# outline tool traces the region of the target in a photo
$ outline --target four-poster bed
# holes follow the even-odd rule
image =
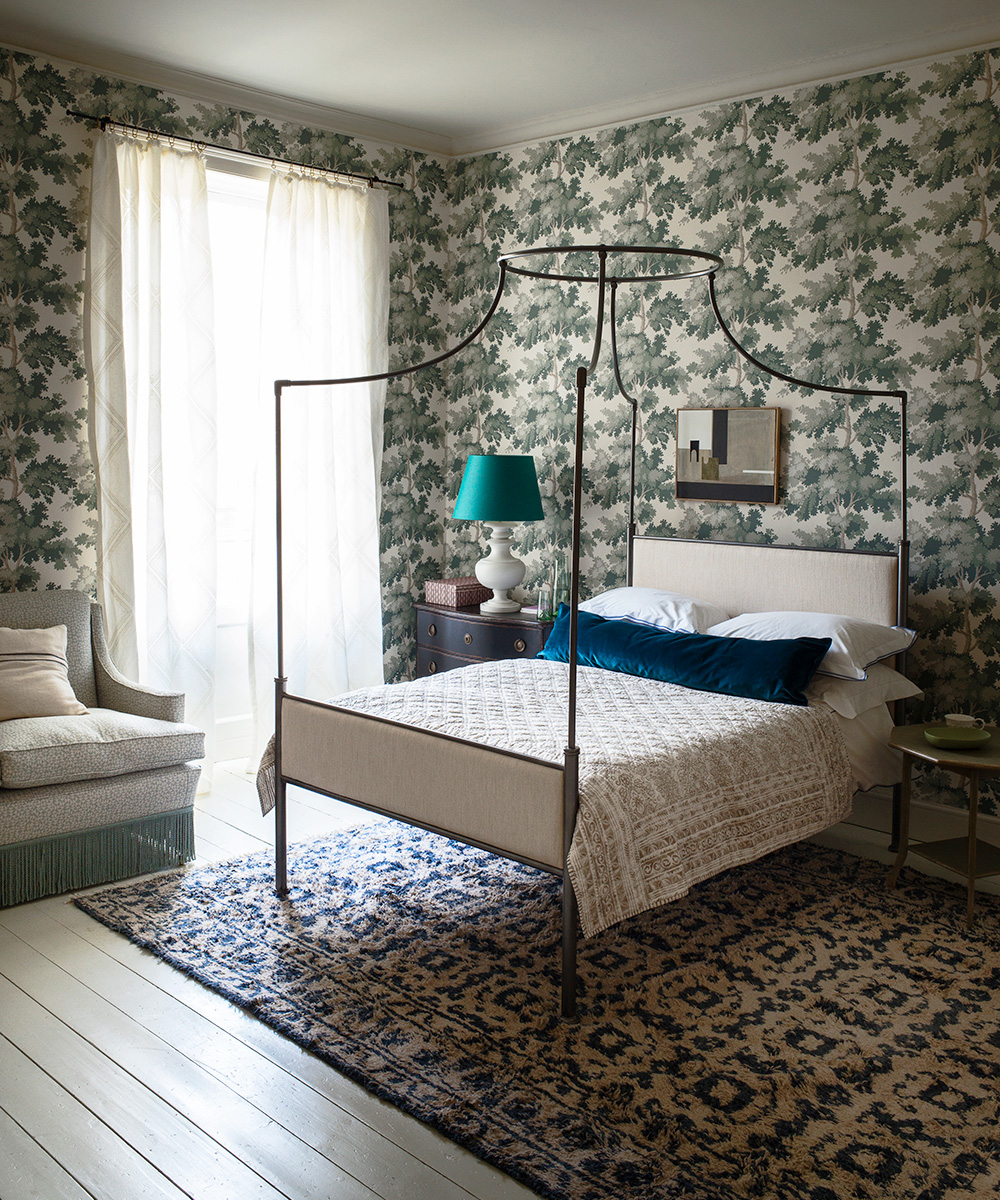
[[[303,786],[543,869],[562,878],[562,1013],[575,1012],[578,882],[587,888],[581,912],[587,933],[681,894],[698,880],[807,836],[844,818],[857,778],[829,708],[804,703],[775,704],[743,691],[739,700],[664,682],[662,676],[642,680],[578,663],[581,618],[579,588],[585,400],[589,381],[598,363],[608,298],[614,380],[632,412],[626,574],[627,587],[668,590],[717,605],[729,615],[777,610],[835,614],[883,628],[906,624],[905,392],[827,386],[794,379],[757,360],[737,342],[720,314],[714,280],[722,259],[693,249],[596,246],[527,249],[500,256],[499,286],[483,321],[458,345],[422,363],[377,375],[338,380],[280,380],[275,383],[277,499],[278,645],[273,756],[262,765],[262,788],[272,787],[276,816],[276,890],[287,895],[286,788]],[[281,478],[281,412],[288,389],[376,381],[420,371],[452,357],[479,336],[496,312],[508,275],[598,286],[595,342],[590,364],[577,369],[570,602],[563,615],[564,661],[483,664],[429,679],[354,692],[331,703],[289,694],[284,673]],[[690,280],[706,276],[713,310],[722,332],[741,356],[769,375],[796,386],[843,395],[896,398],[900,403],[902,535],[895,553],[868,553],[639,537],[634,519],[638,402],[623,384],[618,352],[616,298],[620,286]],[[678,768],[689,775],[707,761],[714,782],[702,788],[716,806],[692,816],[669,800]],[[659,265],[668,255],[679,267],[625,276],[607,274],[607,257],[636,256]],[[509,698],[520,688],[532,720],[504,728],[490,697],[503,694],[505,714],[518,707]],[[597,259],[597,275],[531,264],[583,254]],[[601,739],[601,749],[581,762],[578,728],[582,702],[588,731]],[[566,734],[560,754],[550,727],[556,705]],[[608,860],[622,863],[621,896],[606,876]],[[757,748],[769,741],[788,748],[786,756],[760,757]],[[717,787],[736,761],[747,778]],[[689,727],[694,757],[685,761],[680,727]],[[611,795],[625,795],[629,816],[618,816]],[[662,825],[658,804],[676,808],[671,824]],[[583,614],[586,631],[602,619]],[[616,843],[606,827],[621,824]]]

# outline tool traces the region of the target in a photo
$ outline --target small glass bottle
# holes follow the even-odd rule
[[[570,601],[572,582],[568,556],[563,553],[556,557],[555,580],[553,602],[553,608],[557,611],[559,604],[564,603],[568,605]]]
[[[552,620],[553,615],[553,596],[552,585],[546,581],[540,586],[538,598],[537,620],[542,621]]]

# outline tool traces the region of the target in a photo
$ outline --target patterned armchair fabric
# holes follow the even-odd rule
[[[84,594],[70,591],[0,594],[0,627],[25,629],[67,625],[69,678],[78,699],[91,711],[85,716],[37,717],[0,722],[0,906],[178,864],[194,857],[193,804],[204,748],[204,733],[183,723],[184,695],[145,688],[124,678],[111,662],[105,641],[102,609]]]

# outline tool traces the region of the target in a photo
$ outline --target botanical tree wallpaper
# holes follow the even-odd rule
[[[515,248],[580,244],[673,245],[713,251],[726,262],[716,278],[720,307],[736,336],[759,358],[792,375],[838,386],[907,390],[911,620],[920,633],[909,669],[927,693],[914,718],[957,709],[1000,720],[998,376],[1000,372],[1000,50],[982,51],[452,161],[189,100],[34,56],[0,50],[2,189],[0,472],[0,587],[90,586],[93,572],[93,517],[80,325],[90,132],[64,113],[72,108],[300,161],[380,174],[406,185],[392,196],[392,357],[399,366],[455,343],[477,324],[495,292],[498,254]],[[716,328],[703,280],[621,286],[618,297],[623,378],[641,402],[637,519],[641,532],[863,548],[889,548],[900,534],[900,412],[895,400],[855,401],[775,384],[732,352]],[[533,453],[543,488],[546,520],[516,531],[531,592],[568,544],[575,370],[590,361],[595,321],[593,286],[516,279],[483,337],[450,363],[391,385],[386,416],[383,567],[388,676],[401,677],[411,668],[411,602],[429,576],[469,572],[481,552],[480,529],[450,519],[450,507],[467,453],[486,448]],[[771,404],[782,407],[781,503],[777,507],[674,500],[675,408]],[[583,588],[589,592],[622,581],[629,411],[613,386],[606,327],[604,349],[588,395]],[[920,781],[924,798],[959,804],[965,792],[945,775]],[[623,277],[635,267],[624,255],[610,269]],[[562,252],[560,266],[583,263],[583,256]]]
[[[87,70],[0,48],[0,187],[2,191],[0,292],[2,397],[0,409],[0,589],[63,586],[93,589],[95,564],[93,481],[88,444],[81,319],[89,176],[94,126],[67,116],[67,108],[256,153],[397,180],[405,186],[391,192],[392,294],[390,329],[393,365],[407,364],[445,341],[446,306],[441,287],[447,234],[439,211],[446,199],[446,164],[396,147],[364,145],[354,139],[219,106],[178,99],[156,89],[106,77]],[[423,581],[442,572],[444,414],[440,377],[423,375],[390,386],[385,419],[386,449],[383,468],[387,675],[405,674],[411,655],[411,596],[421,594]]]
[[[761,360],[793,376],[836,386],[908,391],[909,536],[912,544],[910,621],[920,633],[908,666],[926,698],[911,708],[915,720],[957,709],[1000,720],[997,532],[1000,345],[1000,51],[990,50],[927,65],[802,88],[459,163],[452,176],[455,334],[472,321],[466,279],[514,246],[673,245],[716,252],[727,264],[718,274],[719,306],[737,338]],[[853,400],[775,384],[733,352],[719,332],[702,283],[621,287],[621,373],[642,406],[637,510],[639,531],[710,538],[887,550],[900,535],[900,407],[894,399]],[[448,410],[451,494],[468,451],[480,444],[533,452],[541,478],[555,484],[546,522],[518,531],[535,586],[568,540],[574,372],[589,360],[594,336],[594,286],[520,281],[488,339],[490,372],[477,371],[474,388],[456,376]],[[675,408],[769,404],[783,408],[782,503],[776,507],[679,501],[673,498]],[[594,590],[623,580],[629,412],[612,387],[610,356],[605,347],[588,404],[583,589]],[[456,531],[449,542],[453,570],[467,570],[479,553],[469,531]],[[962,804],[960,781],[943,774],[920,783],[925,797]],[[576,256],[561,254],[559,267],[567,271]],[[626,275],[625,257],[608,272]]]

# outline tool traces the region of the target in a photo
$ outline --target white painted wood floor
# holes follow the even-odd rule
[[[0,1200],[153,1200],[186,1197],[220,1200],[468,1200],[526,1200],[535,1195],[433,1131],[371,1095],[225,1001],[56,897],[0,911]],[[211,794],[199,799],[195,821],[199,859],[210,860],[256,850],[273,841],[273,820],[261,817],[251,779],[232,763],[218,769]],[[374,817],[298,789],[289,807],[291,840]]]

